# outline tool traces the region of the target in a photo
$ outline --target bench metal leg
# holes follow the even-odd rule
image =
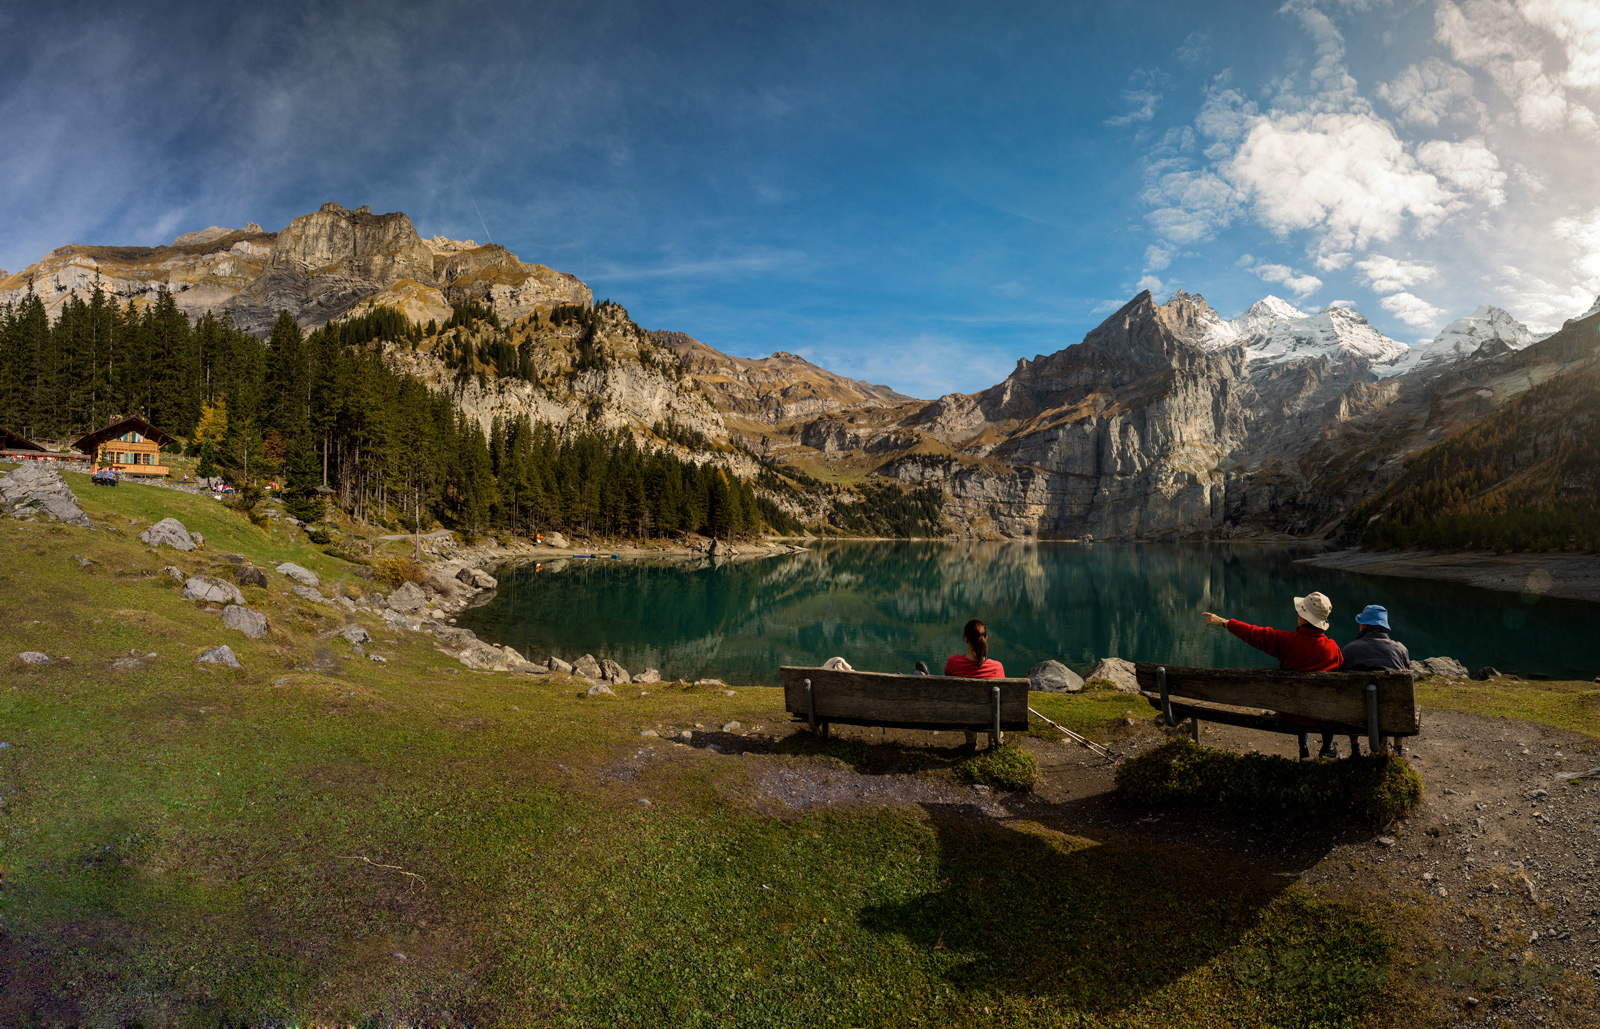
[[[1372,756],[1380,753],[1382,745],[1382,736],[1379,723],[1377,684],[1368,684],[1366,692],[1369,752]]]
[[[812,681],[807,677],[804,682],[808,726],[813,733],[817,732],[817,723],[814,708],[814,699]]]
[[[1001,701],[1000,690],[997,686],[992,688],[992,720],[991,747],[998,747],[1002,742],[1001,727]]]
[[[1191,735],[1194,742],[1198,744],[1200,741],[1200,720],[1194,717],[1191,721]]]
[[[1163,665],[1157,668],[1163,724],[1168,727],[1175,727],[1177,722],[1173,715],[1170,701],[1167,672]]]

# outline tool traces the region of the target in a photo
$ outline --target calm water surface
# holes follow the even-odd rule
[[[660,567],[606,559],[501,568],[497,596],[459,619],[485,639],[513,646],[537,660],[551,653],[570,660],[586,653],[613,658],[631,671],[655,666],[667,677],[715,677],[739,684],[775,684],[780,664],[813,665],[839,654],[859,669],[909,671],[920,658],[937,672],[949,654],[963,650],[959,629],[972,616],[989,624],[992,655],[1014,676],[1051,657],[1083,673],[1101,656],[1215,667],[1271,666],[1275,663],[1220,629],[1205,629],[1200,613],[1207,610],[1261,624],[1293,628],[1292,597],[1321,589],[1335,604],[1330,634],[1343,645],[1355,637],[1354,615],[1368,603],[1388,606],[1395,635],[1418,658],[1448,654],[1470,666],[1567,678],[1593,678],[1600,670],[1599,605],[1483,590],[1456,584],[1328,571],[1294,563],[1315,550],[1304,546],[1245,544],[990,544],[836,542],[815,544],[805,553],[747,562]]]

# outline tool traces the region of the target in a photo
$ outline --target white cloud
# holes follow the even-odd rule
[[[1355,267],[1361,272],[1366,282],[1375,292],[1388,293],[1406,289],[1414,285],[1431,280],[1437,276],[1437,269],[1427,263],[1402,261],[1383,255],[1374,255],[1367,259],[1356,263]]]
[[[1197,30],[1189,33],[1174,53],[1183,64],[1196,65],[1211,53],[1211,41],[1209,35],[1202,31]]]
[[[1314,258],[1314,262],[1320,270],[1327,272],[1342,270],[1350,265],[1354,255],[1347,251],[1337,251],[1317,254]]]
[[[1454,113],[1468,112],[1481,113],[1484,106],[1474,99],[1473,81],[1471,75],[1462,69],[1437,58],[1431,58],[1424,63],[1410,65],[1391,82],[1379,85],[1377,94],[1395,110],[1402,123],[1432,128]]]
[[[1568,66],[1562,78],[1566,85],[1580,89],[1600,89],[1600,6],[1590,0],[1521,0],[1520,11],[1533,24],[1548,31],[1564,44]]]
[[[1448,47],[1457,63],[1483,69],[1503,94],[1513,102],[1520,123],[1535,131],[1554,131],[1567,126],[1588,133],[1596,130],[1596,117],[1586,106],[1567,97],[1563,84],[1547,74],[1543,41],[1535,25],[1563,36],[1568,48],[1570,81],[1587,83],[1591,75],[1600,75],[1591,62],[1600,60],[1591,53],[1592,40],[1585,23],[1589,20],[1571,0],[1523,0],[1522,11],[1510,0],[1466,0],[1462,3],[1440,0],[1435,11],[1436,39]]]
[[[1263,262],[1254,264],[1248,269],[1266,282],[1281,284],[1294,293],[1297,298],[1302,297],[1314,292],[1322,287],[1323,281],[1315,276],[1298,272],[1288,266]]]
[[[1237,193],[1229,183],[1210,171],[1180,170],[1158,175],[1145,192],[1144,199],[1154,208],[1147,217],[1158,233],[1174,243],[1189,244],[1209,240],[1219,228],[1226,227],[1237,214],[1239,206]]]
[[[1135,287],[1135,291],[1143,291],[1147,290],[1158,295],[1168,292],[1168,287],[1159,277],[1147,274],[1140,279]]]
[[[1475,137],[1460,143],[1434,139],[1417,147],[1417,158],[1423,166],[1464,193],[1482,200],[1491,207],[1499,207],[1505,203],[1506,195],[1503,188],[1507,177],[1505,172],[1501,170],[1498,158],[1485,144],[1481,138]]]
[[[1499,279],[1515,284],[1516,290],[1507,297],[1503,306],[1512,311],[1535,333],[1548,333],[1558,330],[1564,321],[1578,315],[1589,307],[1596,293],[1580,285],[1558,286],[1541,277],[1514,266],[1507,265],[1500,269]]]
[[[1296,113],[1277,111],[1257,119],[1232,157],[1222,165],[1222,175],[1252,202],[1257,219],[1280,236],[1294,230],[1316,230],[1322,237],[1321,251],[1338,251],[1393,239],[1410,217],[1421,231],[1428,232],[1456,208],[1456,199],[1433,175],[1419,166],[1387,122],[1362,109],[1342,112]]]
[[[1156,245],[1146,247],[1144,264],[1147,271],[1161,271],[1168,267],[1175,252],[1173,248]]]
[[[1381,299],[1380,303],[1382,307],[1407,324],[1418,328],[1432,326],[1444,314],[1443,310],[1407,292],[1400,292]]]
[[[1552,226],[1552,231],[1556,238],[1568,241],[1578,252],[1570,267],[1583,289],[1590,293],[1600,292],[1600,207],[1597,207],[1583,218],[1565,217],[1557,220]]]
[[[1160,87],[1162,78],[1158,73],[1141,70],[1134,72],[1133,83],[1122,95],[1129,108],[1124,114],[1106,119],[1105,124],[1112,126],[1125,126],[1136,123],[1148,122],[1152,120],[1162,98]]]

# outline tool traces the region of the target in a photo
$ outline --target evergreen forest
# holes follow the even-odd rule
[[[449,397],[387,367],[379,340],[418,342],[425,333],[396,310],[382,308],[305,333],[287,313],[279,317],[266,341],[237,329],[226,313],[190,320],[164,292],[146,309],[120,308],[97,288],[87,300],[71,297],[53,323],[36,294],[0,309],[0,423],[35,438],[69,440],[116,417],[136,415],[188,442],[202,475],[220,475],[248,490],[268,480],[281,484],[288,512],[308,522],[321,518],[328,499],[359,520],[410,529],[442,523],[472,538],[495,532],[525,534],[552,529],[611,535],[657,536],[695,532],[724,537],[759,531],[764,519],[752,485],[711,462],[685,461],[666,449],[641,446],[631,433],[496,420],[488,432],[458,412]],[[527,376],[523,361],[505,353],[497,371]],[[469,325],[487,311],[460,309],[450,326]],[[563,319],[590,318],[582,311],[560,310]],[[673,425],[660,427],[670,435],[685,435]]]

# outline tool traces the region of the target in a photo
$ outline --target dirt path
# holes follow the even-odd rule
[[[1214,811],[1129,809],[1112,795],[1114,766],[1078,747],[1021,735],[1014,740],[1037,755],[1041,780],[1032,794],[1008,794],[913,774],[872,775],[842,768],[834,761],[789,757],[769,762],[739,762],[754,790],[753,807],[777,817],[854,805],[889,806],[935,805],[960,817],[1029,820],[1096,841],[1142,839],[1154,844],[1196,848],[1291,879],[1327,899],[1397,906],[1418,922],[1398,932],[1412,943],[1411,958],[1437,950],[1415,973],[1428,982],[1443,1009],[1434,1013],[1443,1024],[1465,1026],[1598,1025],[1594,985],[1600,972],[1600,745],[1585,736],[1528,723],[1433,710],[1424,714],[1425,732],[1411,742],[1407,753],[1426,781],[1424,801],[1410,817],[1388,827],[1310,825],[1222,815]],[[792,729],[787,723],[761,734],[697,733],[682,748],[755,756],[770,752]],[[1223,726],[1205,726],[1202,742],[1227,749],[1296,756],[1295,738]],[[960,734],[835,727],[842,737],[943,748],[959,744]],[[1138,720],[1113,745],[1126,756],[1158,745],[1165,736],[1141,711]]]

